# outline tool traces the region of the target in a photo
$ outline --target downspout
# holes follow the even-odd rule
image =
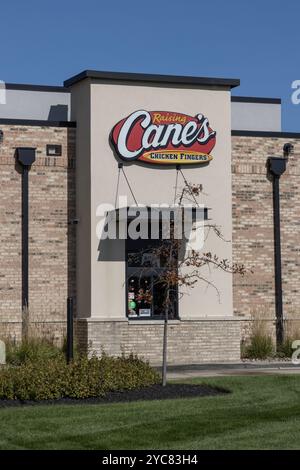
[[[28,182],[29,176],[29,171],[36,158],[35,154],[36,148],[20,147],[16,149],[16,160],[22,167],[22,311],[28,309],[29,301],[29,186]]]
[[[292,147],[291,144],[285,144],[283,148],[284,152],[284,157],[268,157],[268,168],[273,177],[273,209],[274,231],[274,250],[275,284],[275,301],[276,323],[276,340],[277,350],[284,340],[284,326],[283,307],[282,284],[282,272],[281,249],[280,209],[280,177],[286,170],[286,166],[288,159],[288,157],[292,151]]]

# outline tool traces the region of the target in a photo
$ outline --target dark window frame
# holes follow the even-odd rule
[[[56,158],[57,157],[61,157],[62,155],[62,145],[60,144],[47,144],[46,147],[46,154],[47,156]],[[55,153],[51,153],[51,148],[55,150]]]
[[[128,282],[130,273],[131,271],[134,275],[138,269],[143,270],[146,268],[130,267],[128,265],[128,236],[125,240],[125,291],[126,313],[126,318],[130,321],[135,321],[164,320],[166,315],[155,315],[151,314],[151,316],[147,317],[129,317],[128,300]],[[175,306],[175,314],[173,319],[180,320],[179,309],[179,295],[178,284],[176,287],[176,292],[174,304]],[[203,212],[204,220],[210,220],[208,216],[209,207],[204,207]],[[196,213],[197,208],[193,208],[193,214]],[[148,268],[148,273],[150,272],[150,268]],[[162,267],[161,269],[167,269]],[[156,270],[159,268],[155,268]]]
[[[126,286],[125,290],[126,312],[126,318],[130,321],[160,321],[165,319],[165,315],[154,315],[152,310],[151,312],[151,316],[147,317],[138,317],[140,316],[132,317],[129,316],[128,299],[128,282],[129,278],[139,272],[144,271],[146,276],[155,276],[158,270],[165,270],[168,268],[162,267],[151,270],[151,266],[145,270],[145,267],[128,267],[128,238],[126,238],[125,243],[125,272]],[[170,318],[170,320],[180,320],[179,313],[179,295],[178,286],[177,284],[174,302],[174,318]],[[151,289],[153,294],[153,283],[151,283]]]

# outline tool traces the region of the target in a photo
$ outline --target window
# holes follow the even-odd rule
[[[57,157],[62,155],[62,146],[60,145],[47,144],[46,147],[46,155],[49,156]]]
[[[162,274],[167,268],[167,262],[163,254],[159,249],[163,242],[160,240],[141,240],[143,239],[133,240],[128,238],[126,243],[127,281],[127,288],[126,292],[127,298],[127,314],[128,318],[139,319],[163,319],[165,315],[166,295],[166,287],[162,280]],[[177,287],[170,290],[170,300],[168,310],[168,315],[171,319],[177,317],[178,305],[178,292]]]

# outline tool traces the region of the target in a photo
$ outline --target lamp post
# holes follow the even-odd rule
[[[66,357],[68,365],[71,361],[72,361],[74,356],[73,347],[73,299],[72,297],[68,297],[67,302],[67,338]]]
[[[29,236],[29,186],[28,181],[29,171],[36,158],[36,149],[29,147],[18,147],[15,154],[17,162],[22,166],[22,237],[22,309],[28,309],[29,295],[29,265],[28,261],[29,255],[29,242],[28,244]]]
[[[273,209],[274,231],[274,253],[275,275],[275,300],[276,322],[276,340],[277,348],[282,344],[284,337],[283,301],[282,298],[282,274],[281,251],[281,241],[280,218],[280,185],[279,183],[281,175],[286,171],[286,167],[289,155],[293,152],[293,146],[290,144],[285,144],[283,148],[283,157],[268,157],[268,168],[273,177]]]

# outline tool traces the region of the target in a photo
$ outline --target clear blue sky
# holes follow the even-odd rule
[[[1,18],[0,37],[2,46],[0,79],[9,82],[43,84],[60,84],[69,77],[85,69],[240,78],[241,86],[234,90],[234,94],[249,96],[281,97],[283,101],[283,130],[300,131],[300,105],[296,106],[291,103],[291,82],[300,78],[299,58],[300,30],[300,3],[296,0],[112,0],[65,0],[11,0],[1,3]]]

